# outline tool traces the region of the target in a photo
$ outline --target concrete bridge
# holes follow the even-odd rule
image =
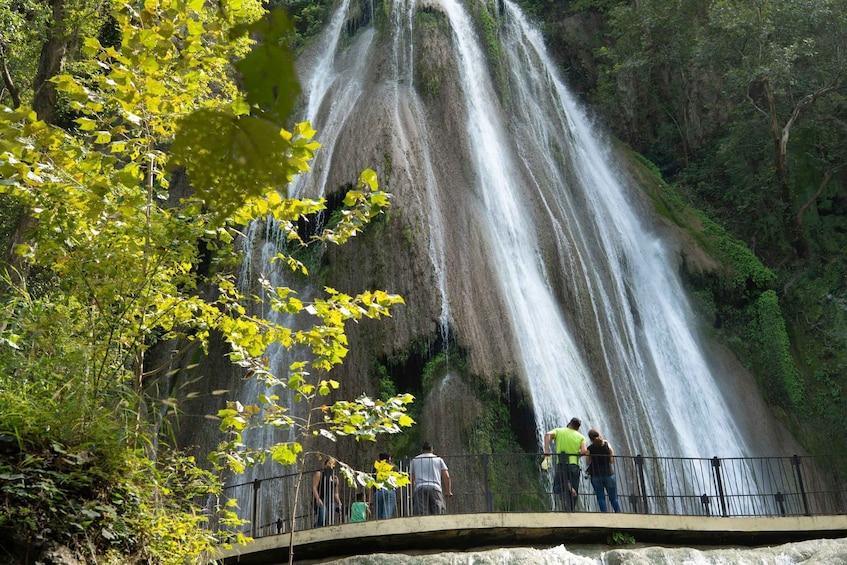
[[[736,546],[765,546],[810,539],[847,537],[847,515],[737,518],[723,517],[597,513],[485,513],[395,518],[386,520],[342,524],[295,532],[293,536],[293,552],[296,563],[305,564],[354,555],[377,553],[423,553],[491,547],[549,547],[559,545],[605,544],[611,534],[620,533],[632,536],[636,542],[659,545]],[[253,565],[287,563],[291,537],[288,533],[260,538],[248,544],[220,552],[216,557],[217,563]]]

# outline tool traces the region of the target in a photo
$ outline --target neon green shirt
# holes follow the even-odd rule
[[[578,464],[580,447],[586,440],[584,436],[577,431],[570,428],[556,428],[554,431],[554,437],[556,445],[556,450],[557,454],[568,453],[568,463]]]

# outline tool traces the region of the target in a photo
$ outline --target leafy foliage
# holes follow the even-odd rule
[[[0,192],[29,212],[33,226],[15,252],[47,275],[38,286],[24,273],[4,278],[0,337],[2,370],[0,438],[12,445],[0,463],[0,493],[6,503],[0,517],[0,528],[27,545],[59,540],[79,551],[86,546],[105,556],[130,555],[157,563],[189,562],[220,540],[202,527],[209,517],[196,503],[219,491],[219,478],[163,444],[155,419],[161,408],[146,396],[145,384],[163,370],[144,364],[150,347],[176,338],[206,350],[213,336],[222,336],[230,348],[230,357],[270,387],[289,387],[321,415],[320,426],[294,421],[271,391],[255,404],[233,401],[219,414],[227,439],[212,458],[235,472],[269,458],[289,466],[304,454],[299,442],[279,443],[254,453],[241,448],[241,432],[249,426],[296,426],[302,435],[351,436],[366,440],[413,424],[404,409],[413,397],[404,394],[375,402],[365,397],[319,407],[318,401],[340,385],[325,374],[346,357],[345,321],[386,316],[403,298],[378,290],[351,296],[326,288],[326,297],[302,302],[291,289],[261,284],[263,296],[244,297],[236,287],[231,268],[241,230],[250,221],[269,218],[293,247],[345,243],[390,203],[372,171],[366,169],[344,199],[345,207],[334,226],[304,240],[296,231],[299,218],[325,209],[325,201],[289,198],[284,189],[293,176],[306,171],[318,144],[308,123],[282,129],[297,91],[290,54],[282,40],[291,30],[283,13],[264,16],[258,1],[234,0],[213,7],[200,0],[147,0],[142,3],[115,4],[114,23],[122,31],[119,47],[91,36],[83,41],[79,70],[52,79],[76,117],[70,129],[47,125],[26,106],[0,111]],[[249,303],[266,299],[273,310],[311,317],[311,328],[297,331],[248,313]],[[270,373],[263,356],[272,343],[306,352],[284,380]],[[307,274],[306,266],[282,250],[275,264]],[[228,508],[220,508],[219,524],[238,524]],[[278,80],[268,86],[264,69],[275,64]],[[350,479],[373,483],[373,478],[350,468]],[[36,487],[46,489],[42,504],[30,505]],[[246,93],[235,87],[233,60],[239,73]],[[398,485],[405,479],[396,473],[389,478]],[[187,174],[190,190],[177,182]]]

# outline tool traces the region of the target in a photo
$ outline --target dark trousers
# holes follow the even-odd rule
[[[560,502],[560,506],[559,510],[568,511],[575,511],[578,496],[581,473],[579,465],[562,462],[557,463],[554,479],[553,492],[557,495]],[[566,461],[566,457],[561,457]]]

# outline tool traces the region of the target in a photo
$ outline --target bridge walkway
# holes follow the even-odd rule
[[[599,513],[545,513],[487,513],[393,518],[386,520],[342,524],[294,532],[293,543],[294,561],[302,565],[348,556],[378,553],[418,553],[467,550],[489,547],[547,547],[563,545],[605,544],[610,535],[616,533],[627,534],[640,544],[702,546],[765,546],[812,539],[847,537],[847,515],[823,516],[753,517],[688,516]],[[235,546],[216,555],[215,562],[225,565],[273,565],[287,563],[291,536],[287,533],[259,538],[244,546]]]

